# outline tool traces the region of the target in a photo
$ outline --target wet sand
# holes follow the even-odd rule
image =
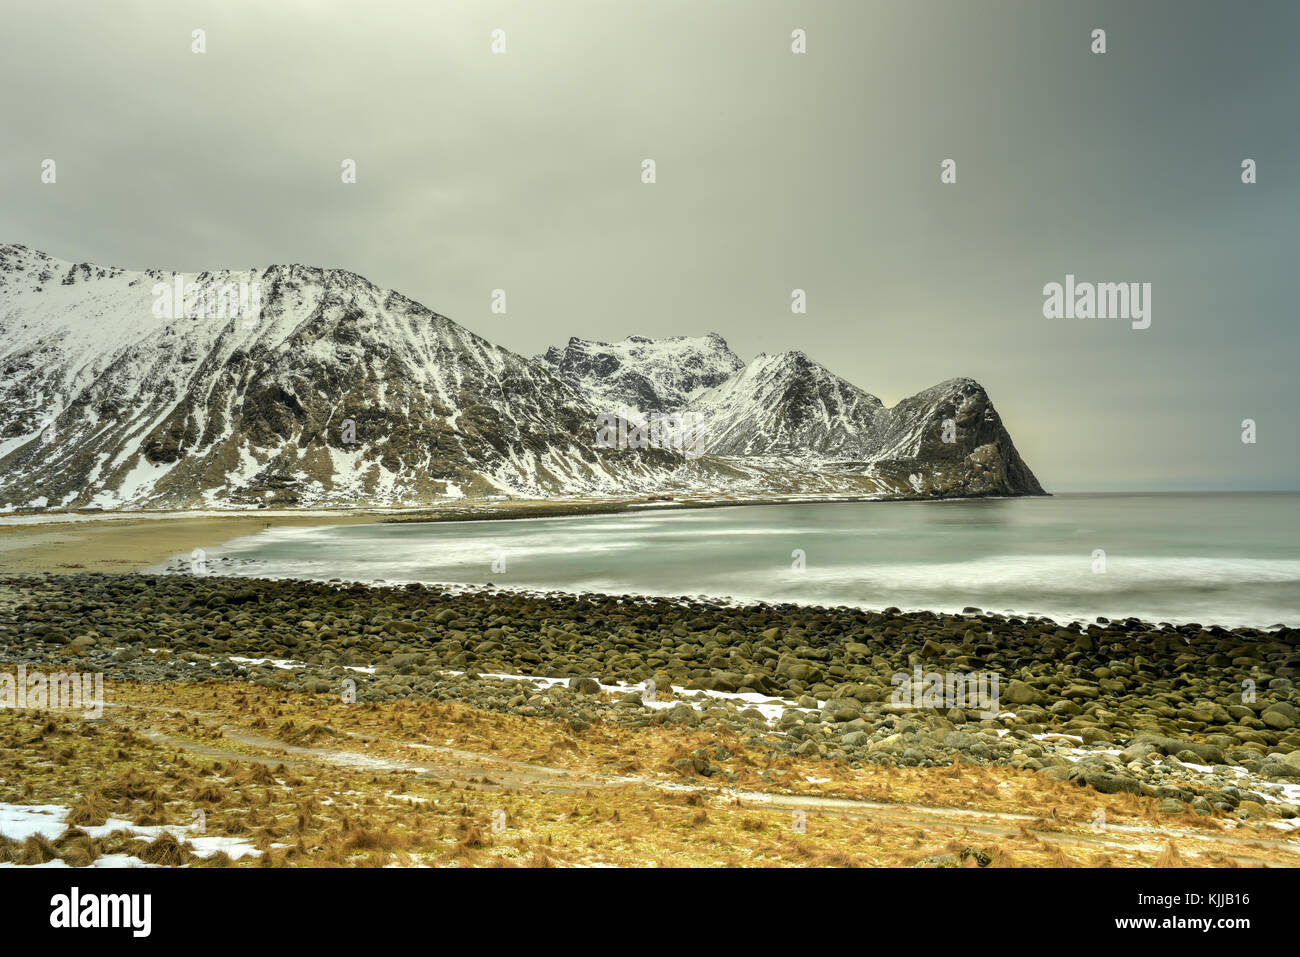
[[[248,515],[201,517],[184,516],[149,518],[97,518],[64,522],[21,525],[0,525],[0,575],[42,572],[66,573],[79,571],[128,572],[158,564],[173,556],[198,548],[211,549],[238,537],[251,535],[270,527],[348,524],[381,521],[381,515],[351,513],[319,514],[305,515]]]

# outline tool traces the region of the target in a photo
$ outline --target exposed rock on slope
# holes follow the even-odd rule
[[[798,352],[759,357],[746,367],[719,336],[597,343],[575,338],[533,361],[494,345],[428,308],[344,270],[293,266],[184,275],[183,287],[257,289],[260,312],[254,321],[181,298],[177,313],[157,307],[177,275],[65,263],[21,246],[0,246],[0,507],[246,507],[253,504],[342,505],[421,505],[455,496],[704,491],[741,497],[790,493],[925,496],[1043,494],[982,389],[970,379],[950,380],[889,408]],[[665,448],[599,448],[596,439],[598,417],[621,410],[631,417],[686,411],[697,413],[704,457],[692,460]]]
[[[718,334],[710,333],[702,337],[674,337],[655,340],[634,335],[616,344],[571,338],[565,348],[552,347],[536,358],[550,367],[556,375],[588,395],[612,413],[624,407],[641,413],[668,412],[681,408],[702,392],[730,378],[745,365]]]
[[[759,355],[748,366],[740,365],[710,390],[655,387],[653,403],[628,401],[628,405],[646,411],[694,413],[706,463],[729,470],[728,483],[750,490],[755,484],[782,491],[830,491],[936,496],[1044,494],[1042,487],[1021,458],[984,389],[970,378],[948,380],[887,408],[876,397],[841,378],[799,351]],[[599,404],[615,395],[626,398],[623,382],[664,382],[673,363],[664,359],[702,340],[650,340],[634,337],[616,346],[573,339],[563,352],[553,348],[547,354],[561,375]],[[735,356],[719,336],[709,335],[714,355]],[[727,363],[705,363],[716,379]]]
[[[820,456],[867,457],[870,453],[870,436],[884,410],[880,400],[836,376],[799,351],[770,356],[762,354],[721,385],[699,397],[695,407],[705,424],[707,449],[712,453],[734,455],[778,454],[795,455],[811,452]]]
[[[586,398],[533,362],[495,346],[421,305],[348,272],[296,266],[186,276],[188,283],[261,283],[262,311],[253,329],[239,319],[156,317],[154,284],[172,284],[172,274],[71,265],[19,247],[0,247],[0,361],[3,365],[0,503],[58,506],[163,506],[339,503],[414,504],[440,496],[511,491],[527,494],[657,488],[681,459],[661,450],[607,452],[584,440],[596,415]],[[347,442],[346,419],[353,420],[356,442]]]

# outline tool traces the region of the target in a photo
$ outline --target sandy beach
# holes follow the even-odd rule
[[[302,526],[372,522],[381,519],[377,514],[339,513],[296,515],[286,513],[196,517],[179,514],[162,517],[107,517],[89,516],[75,520],[27,524],[0,524],[0,574],[20,574],[46,571],[60,573],[81,571],[130,572],[162,562],[171,556],[200,548],[209,549],[238,537],[254,534],[269,527]]]

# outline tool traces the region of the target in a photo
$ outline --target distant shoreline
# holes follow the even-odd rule
[[[0,534],[9,528],[77,524],[91,522],[261,519],[299,524],[308,519],[319,520],[321,525],[356,521],[411,522],[499,520],[591,514],[610,514],[654,508],[670,510],[772,505],[882,503],[934,503],[1019,500],[1064,497],[1130,497],[1283,496],[1300,494],[1300,489],[1180,490],[1095,490],[1046,492],[1041,495],[924,496],[836,493],[734,499],[685,495],[662,501],[645,495],[558,499],[490,498],[459,499],[419,506],[312,506],[247,509],[190,508],[186,509],[27,510],[0,513]]]
[[[908,502],[914,503],[1018,499],[1054,497],[1052,493],[1025,495],[926,496],[842,493],[736,498],[688,495],[664,498],[646,495],[625,496],[546,498],[455,499],[429,505],[384,507],[377,506],[287,507],[256,509],[193,508],[189,509],[85,509],[0,512],[0,528],[29,524],[62,524],[91,521],[160,520],[168,519],[286,517],[371,517],[381,521],[424,521],[502,519],[558,514],[612,513],[640,508],[704,508],[767,505]],[[1143,493],[1098,493],[1103,494],[1139,494]]]
[[[948,499],[848,495],[751,499],[683,498],[652,500],[645,496],[575,500],[474,499],[411,509],[348,508],[332,509],[299,509],[64,512],[20,513],[0,516],[0,573],[100,571],[118,572],[143,570],[194,548],[210,549],[269,528],[368,524],[514,520],[614,514],[654,510],[677,510],[742,506],[890,502],[936,502],[1015,499],[1026,496],[991,496]]]

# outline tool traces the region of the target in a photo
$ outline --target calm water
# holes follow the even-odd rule
[[[800,504],[675,511],[649,509],[629,514],[528,520],[275,529],[208,552],[212,569],[230,570],[220,556],[254,561],[235,565],[237,574],[368,581],[482,584],[549,590],[708,596],[866,607],[959,611],[965,606],[1072,620],[1102,616],[1227,625],[1300,625],[1300,493],[1253,494],[1062,495],[1051,498],[909,503]],[[1105,571],[1094,571],[1096,549],[1105,550]],[[804,570],[796,570],[797,550],[804,555]]]

